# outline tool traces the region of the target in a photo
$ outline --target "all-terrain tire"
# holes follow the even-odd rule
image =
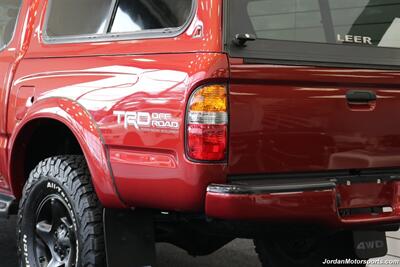
[[[31,173],[25,185],[20,203],[18,217],[17,233],[20,262],[22,267],[49,266],[55,252],[49,250],[47,244],[54,245],[54,241],[45,242],[42,240],[57,237],[57,255],[68,254],[69,259],[65,267],[105,267],[105,250],[102,217],[102,207],[95,193],[84,157],[79,155],[69,155],[52,157],[41,161]],[[56,218],[59,213],[62,218],[61,222]],[[64,245],[69,240],[70,248]],[[41,239],[44,231],[47,235]],[[60,253],[62,245],[64,250]],[[46,225],[53,226],[47,228]]]

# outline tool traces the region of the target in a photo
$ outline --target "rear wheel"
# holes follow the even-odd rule
[[[105,266],[105,259],[102,217],[102,208],[91,185],[89,172],[83,156],[58,156],[41,161],[30,175],[24,189],[18,216],[18,242],[21,266],[56,267],[100,267]]]
[[[324,264],[325,260],[334,260],[349,259],[353,260],[357,259],[354,250],[352,236],[351,232],[341,232],[329,237],[320,239],[313,236],[300,235],[276,236],[263,238],[254,240],[255,247],[263,267],[285,267],[289,266],[294,267],[318,267],[330,264]],[[366,265],[359,265],[350,265],[363,267]],[[348,266],[346,265],[334,265],[337,266]]]

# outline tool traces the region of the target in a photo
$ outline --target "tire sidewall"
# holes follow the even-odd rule
[[[52,177],[41,177],[34,181],[29,190],[28,189],[25,193],[26,200],[21,208],[19,216],[21,216],[21,222],[18,226],[19,244],[22,267],[37,267],[35,245],[36,226],[35,224],[38,211],[40,205],[44,199],[53,196],[61,200],[68,211],[76,234],[76,255],[75,266],[79,266],[80,250],[78,219],[75,212],[74,202],[70,199],[69,195],[58,180]]]

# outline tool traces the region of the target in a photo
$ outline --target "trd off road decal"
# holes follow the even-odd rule
[[[142,131],[146,131],[168,133],[178,133],[180,126],[179,119],[173,116],[169,113],[162,113],[154,112],[156,113],[142,112],[133,112],[117,111],[112,112],[117,118],[117,123],[124,126],[125,129],[129,129],[129,127],[133,127],[137,130]]]

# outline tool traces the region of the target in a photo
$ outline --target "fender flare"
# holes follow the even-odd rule
[[[62,97],[52,97],[41,99],[34,103],[22,120],[19,122],[10,138],[9,147],[9,167],[8,171],[13,192],[16,193],[15,183],[11,183],[12,179],[16,179],[18,177],[12,177],[13,156],[18,148],[16,141],[27,125],[35,120],[42,119],[50,119],[55,120],[63,124],[72,132],[79,144],[87,161],[88,167],[92,177],[92,182],[100,202],[105,206],[109,208],[122,208],[126,207],[120,196],[116,187],[109,159],[109,156],[101,132],[92,116],[81,104],[74,100]]]

